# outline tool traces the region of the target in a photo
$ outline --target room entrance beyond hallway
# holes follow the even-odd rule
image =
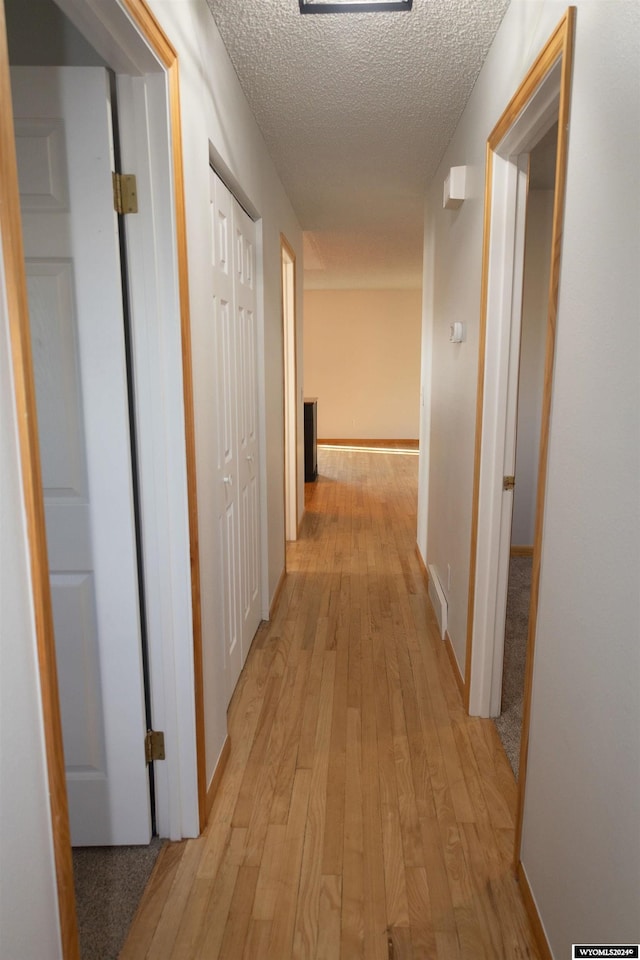
[[[466,706],[473,715],[496,716],[501,697],[504,626],[511,537],[516,445],[516,430],[527,202],[531,151],[557,123],[555,150],[555,183],[552,222],[543,386],[540,423],[531,592],[519,775],[518,824],[514,857],[519,876],[526,882],[520,860],[521,831],[525,799],[528,744],[544,522],[547,463],[550,437],[553,382],[567,164],[569,113],[576,9],[570,6],[502,113],[488,137],[485,188],[485,210],[478,379],[465,676]]]

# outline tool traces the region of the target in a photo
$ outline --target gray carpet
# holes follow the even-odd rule
[[[116,960],[125,940],[130,925],[164,840],[154,838],[149,846],[77,848],[73,848],[73,861],[77,912],[82,960]]]
[[[495,721],[500,738],[517,780],[519,771],[519,758],[522,723],[526,650],[531,579],[532,559],[528,557],[512,557],[510,561],[506,619],[502,698],[502,713]]]

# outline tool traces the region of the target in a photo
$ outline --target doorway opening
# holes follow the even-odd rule
[[[109,108],[113,98],[108,71],[100,66],[12,66],[11,78],[22,217],[45,514],[71,841],[74,848],[93,848],[92,863],[104,861],[104,847],[148,845],[153,832],[152,773],[145,761],[146,700],[139,576],[142,571],[135,513],[134,463],[127,370],[130,366],[125,345],[126,312],[116,214],[113,208],[112,178],[114,133]],[[109,884],[87,912],[88,891],[76,882],[81,934],[87,941],[86,915],[94,915],[98,927],[114,887]],[[124,915],[136,905],[118,898],[112,915]]]
[[[502,114],[487,141],[484,242],[472,520],[465,693],[466,705],[471,715],[497,716],[502,696],[505,622],[512,536],[513,491],[516,485],[516,447],[521,329],[530,154],[556,124],[558,132],[554,155],[555,183],[552,218],[545,331],[545,355],[539,437],[531,579],[518,784],[519,801],[514,860],[518,868],[526,779],[526,768],[544,512],[562,240],[575,8],[569,8]]]
[[[297,472],[298,422],[298,392],[296,318],[296,256],[286,238],[281,235],[282,287],[283,353],[284,381],[284,429],[285,487],[284,491],[285,503],[285,541],[296,541],[298,534],[298,476]]]
[[[172,739],[172,750],[154,772],[158,809],[158,832],[173,839],[197,835],[204,820],[203,742],[198,559],[196,545],[195,457],[193,447],[193,408],[181,148],[176,132],[180,131],[176,54],[142,0],[128,0],[126,13],[117,0],[60,0],[30,17],[27,4],[5,0],[7,19],[26,16],[22,65],[36,63],[34,24],[48,14],[65,24],[60,32],[50,31],[41,46],[45,57],[92,52],[102,72],[113,69],[121,101],[120,121],[124,163],[137,169],[141,215],[125,225],[130,266],[131,354],[137,387],[134,408],[139,444],[139,472],[142,504],[140,529],[145,563],[152,707],[155,723]],[[29,338],[24,262],[6,259],[6,283],[14,293],[11,303],[12,357],[17,382],[16,401],[23,428],[20,437],[33,585],[62,947],[64,958],[78,955],[59,704],[65,679],[57,671],[41,480],[41,463],[35,429],[36,396]],[[64,291],[72,269],[63,256],[52,266],[39,264],[40,253],[29,264],[38,285]],[[17,183],[13,169],[4,195],[16,225],[20,220]],[[25,124],[22,133],[45,140],[60,140],[60,124],[53,123],[51,130]],[[134,739],[145,779],[143,707],[138,719],[142,740]],[[126,828],[127,818],[114,811],[111,823]],[[46,166],[30,163],[29,174],[37,176]],[[90,430],[94,447],[101,436],[98,430]],[[113,579],[120,577],[119,565],[111,563]],[[113,218],[111,170],[107,177]],[[117,247],[116,230],[110,234]],[[10,116],[7,137],[12,137]]]
[[[532,568],[544,373],[546,327],[549,286],[556,156],[558,131],[557,122],[530,152],[525,234],[523,286],[518,376],[515,475],[506,608],[500,715],[494,720],[515,776],[518,780]]]

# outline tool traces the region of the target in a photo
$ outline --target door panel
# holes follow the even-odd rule
[[[74,305],[72,264],[70,260],[45,260],[27,259],[26,266],[34,367],[41,438],[40,448],[43,483],[52,498],[83,503],[87,495],[77,337]]]
[[[260,620],[259,601],[260,540],[258,463],[259,455],[257,396],[257,357],[255,259],[255,226],[215,173],[210,171],[212,259],[212,316],[215,332],[216,369],[216,399],[218,423],[217,480],[217,507],[224,601],[224,649],[227,699],[230,699]]]
[[[101,68],[13,68],[12,83],[48,545],[72,840],[75,845],[148,843],[151,831],[147,772],[144,753],[145,724],[121,279],[117,226],[112,197],[112,145],[108,76]]]
[[[235,286],[237,335],[239,344],[239,360],[237,370],[238,408],[240,412],[238,469],[242,510],[241,535],[242,581],[241,630],[243,663],[260,621],[259,596],[259,563],[260,549],[259,526],[259,495],[258,476],[259,454],[257,395],[257,350],[255,268],[255,225],[237,202],[233,199],[233,218],[236,241],[236,282]]]
[[[93,579],[90,574],[51,575],[53,609],[59,660],[66,665],[59,678],[59,684],[65,752],[69,759],[66,770],[74,774],[103,773],[106,768],[100,685],[100,668],[97,656],[95,593]]]
[[[239,628],[238,594],[240,581],[239,556],[239,525],[237,503],[237,443],[238,421],[236,398],[236,342],[234,324],[234,291],[232,213],[231,196],[214,173],[210,170],[210,203],[212,250],[212,319],[214,327],[214,344],[216,368],[216,393],[215,398],[218,422],[215,492],[216,512],[218,522],[223,604],[223,632],[225,683],[226,698],[229,702],[242,667],[242,655]]]

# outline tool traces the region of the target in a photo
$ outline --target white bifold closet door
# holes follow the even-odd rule
[[[144,742],[146,734],[120,254],[112,184],[113,157],[109,81],[105,69],[80,67],[46,68],[14,67],[11,74],[45,510],[71,832],[73,845],[147,844],[151,835],[150,801]]]
[[[215,400],[217,416],[217,435],[215,493],[218,548],[221,562],[225,672],[225,691],[229,702],[260,620],[260,516],[257,363],[256,268],[256,226],[212,169],[210,179],[212,261],[211,284],[215,363]]]

